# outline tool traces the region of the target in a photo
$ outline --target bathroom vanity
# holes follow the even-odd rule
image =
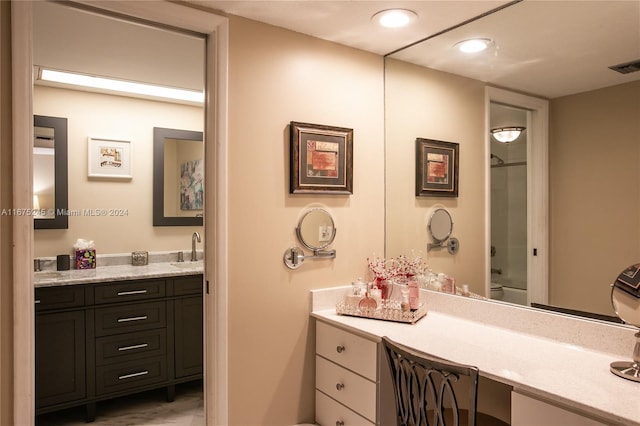
[[[94,420],[98,401],[156,388],[167,387],[167,401],[173,401],[176,384],[202,378],[203,282],[202,269],[186,262],[183,268],[169,264],[151,264],[147,266],[108,266],[91,270],[36,273],[35,303],[36,319],[36,415],[78,405],[87,405],[87,421]]]
[[[387,336],[401,344],[453,361],[478,366],[482,378],[501,383],[511,389],[511,397],[505,402],[510,408],[507,420],[514,426],[543,424],[547,426],[640,425],[639,383],[617,377],[608,371],[611,361],[630,359],[635,340],[632,328],[514,306],[423,290],[421,297],[428,307],[428,314],[414,325],[340,315],[336,314],[335,305],[344,295],[347,287],[312,291],[312,316],[316,321],[316,421],[321,424],[342,424],[385,425],[395,416],[392,388],[386,377],[386,359],[380,347],[381,336]]]

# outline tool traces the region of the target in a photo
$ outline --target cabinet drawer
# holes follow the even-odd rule
[[[376,417],[376,384],[373,382],[319,356],[316,356],[316,388],[371,421],[375,421]]]
[[[155,358],[133,362],[122,363],[106,366],[100,366],[96,367],[96,394],[101,395],[165,381],[167,378],[167,370],[166,357]]]
[[[361,337],[319,321],[316,321],[316,353],[333,361],[353,371],[376,382],[377,350],[377,344],[370,340]]]
[[[73,285],[69,286],[53,287],[35,288],[35,307],[36,311],[77,307],[82,307],[84,304],[85,287],[82,285]]]
[[[153,330],[96,338],[96,364],[97,366],[152,357],[166,355],[166,329],[161,328]]]
[[[328,426],[338,425],[349,426],[373,426],[373,423],[344,406],[329,397],[316,389],[316,416],[315,420],[317,424]]]
[[[114,283],[94,286],[94,290],[95,304],[115,303],[141,300],[165,297],[166,292],[164,280],[143,280],[139,281],[133,281],[121,283]]]
[[[184,278],[174,278],[174,294],[178,296],[181,295],[198,294],[202,294],[203,290],[203,278],[202,274],[197,276]]]
[[[157,302],[149,302],[104,308],[96,309],[95,314],[95,333],[97,337],[129,332],[139,331],[166,327],[166,301],[159,301]]]

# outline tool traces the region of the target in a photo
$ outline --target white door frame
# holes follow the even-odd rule
[[[492,87],[486,87],[485,94],[485,242],[485,295],[490,296],[491,275],[490,271],[491,267],[490,249],[491,245],[491,220],[490,127],[490,103],[494,102],[527,110],[527,135],[529,143],[527,147],[527,217],[527,303],[548,303],[548,265],[549,261],[548,236],[548,138],[549,105],[547,100]],[[535,248],[537,255],[533,254]]]
[[[80,3],[137,18],[207,35],[206,53],[205,162],[217,165],[211,169],[216,171],[205,176],[205,196],[205,212],[205,279],[211,291],[204,296],[204,368],[206,424],[228,425],[227,322],[227,193],[228,18],[167,1],[140,2],[80,0]],[[33,217],[15,215],[13,229],[13,361],[14,365],[13,390],[14,424],[33,425],[35,412],[34,296],[33,275]],[[29,207],[32,202],[32,165],[33,115],[32,103],[33,85],[33,50],[32,11],[31,2],[13,0],[11,6],[12,39],[13,187],[13,208]]]

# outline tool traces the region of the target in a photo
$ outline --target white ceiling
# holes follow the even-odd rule
[[[525,0],[441,35],[395,55],[399,59],[544,97],[551,98],[640,79],[640,72],[624,75],[609,70],[609,66],[640,59],[640,0],[561,1]],[[382,55],[436,34],[508,3],[504,1],[482,0],[464,1],[230,1],[188,0],[192,3],[228,14],[237,15]],[[378,11],[397,7],[411,9],[419,15],[411,27],[403,29],[383,29],[374,24],[370,18]],[[495,41],[493,49],[475,57],[463,57],[450,47],[458,41],[477,36],[489,38]]]
[[[420,40],[432,37],[427,41],[394,54],[395,58],[539,96],[551,98],[640,79],[640,72],[622,75],[607,68],[612,65],[640,59],[640,0],[526,0],[512,4],[506,1],[489,0],[401,1],[323,1],[301,0],[277,1],[236,1],[186,0],[192,4],[228,15],[237,15],[381,55],[385,55]],[[34,58],[36,65],[188,88],[202,87],[203,55],[204,43],[192,37],[137,25],[130,25],[50,3],[34,2]],[[418,19],[409,28],[387,29],[377,26],[371,19],[375,13],[393,7],[407,8],[417,13]],[[477,36],[494,39],[494,47],[480,55],[465,58],[450,47],[458,41]],[[460,24],[496,9],[503,9],[464,25]]]

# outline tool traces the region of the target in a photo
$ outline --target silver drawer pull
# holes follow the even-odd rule
[[[141,290],[136,290],[119,292],[118,291],[117,296],[123,296],[130,295],[143,294],[147,293],[147,290],[145,289]]]
[[[141,376],[145,375],[149,373],[146,369],[145,371],[138,372],[125,375],[121,376],[118,377],[119,380],[127,379],[129,378]]]
[[[335,422],[336,426],[343,426],[345,425],[344,421],[340,420]]]
[[[142,343],[144,344],[131,345],[131,346],[120,347],[119,346],[118,351],[126,351],[130,350],[143,348],[148,347],[148,344],[146,343]]]
[[[341,353],[345,351],[346,349],[344,345],[339,345],[336,347],[336,351],[339,353]]]
[[[41,301],[36,299],[35,301],[34,299],[34,304],[40,304],[41,302]]]
[[[336,389],[339,391],[343,389],[344,388],[344,384],[340,383],[337,383],[336,385]]]
[[[145,320],[149,318],[145,315],[145,316],[132,317],[124,318],[119,318],[117,321],[120,323],[125,322],[136,321]]]

